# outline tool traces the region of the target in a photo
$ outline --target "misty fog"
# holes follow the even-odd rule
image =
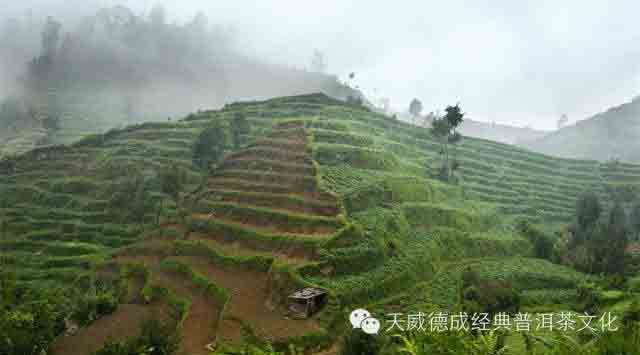
[[[320,84],[311,82],[304,69],[310,69],[310,57],[316,48],[324,54],[329,73],[345,79],[349,72],[357,72],[356,84],[373,102],[387,97],[395,110],[404,111],[413,97],[423,100],[426,112],[439,109],[450,103],[461,102],[472,119],[551,130],[563,113],[573,122],[629,100],[640,91],[638,67],[640,29],[634,25],[634,3],[627,1],[598,3],[567,0],[560,2],[455,1],[451,2],[407,1],[380,4],[363,1],[304,4],[286,0],[258,3],[250,1],[212,2],[197,0],[163,3],[165,30],[157,31],[151,19],[155,1],[83,1],[31,0],[18,3],[7,3],[0,17],[3,27],[1,46],[0,96],[16,90],[15,74],[25,72],[25,63],[42,54],[40,33],[48,15],[61,24],[58,46],[66,46],[66,65],[74,68],[67,78],[92,79],[80,92],[99,91],[120,106],[119,111],[133,111],[141,119],[180,115],[201,108],[215,108],[228,101],[297,93],[334,85],[328,77],[312,75]],[[119,29],[109,29],[109,21],[122,21]]]
[[[68,21],[51,16],[42,17],[27,9],[21,16],[5,19],[0,37],[2,60],[2,93],[3,130],[0,137],[17,139],[28,129],[46,129],[36,144],[67,143],[54,133],[62,128],[65,136],[104,131],[115,126],[150,120],[176,118],[200,109],[218,108],[229,102],[322,91],[338,97],[345,95],[344,87],[335,78],[320,72],[322,68],[310,71],[269,63],[240,51],[241,44],[229,28],[211,22],[205,13],[197,12],[188,21],[178,24],[172,22],[164,6],[154,6],[147,14],[137,15],[124,5],[99,9],[94,15],[72,18]],[[320,54],[320,67],[323,60]]]

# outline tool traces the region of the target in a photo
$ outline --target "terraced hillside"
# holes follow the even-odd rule
[[[521,217],[550,224],[570,221],[577,195],[586,188],[596,189],[606,200],[614,188],[635,189],[640,182],[639,166],[558,159],[483,140],[468,138],[456,149],[462,172],[460,184],[447,184],[428,178],[439,162],[438,145],[426,131],[318,94],[227,105],[224,110],[201,112],[176,123],[144,124],[89,137],[71,146],[41,149],[0,163],[0,218],[3,222],[1,247],[8,270],[16,272],[21,280],[40,287],[51,281],[72,284],[78,276],[94,274],[123,284],[122,304],[115,313],[99,319],[73,336],[59,338],[54,345],[55,354],[85,354],[99,348],[108,337],[118,340],[130,336],[145,317],[171,319],[183,331],[182,352],[206,355],[206,346],[234,347],[257,337],[283,347],[290,342],[309,349],[327,347],[349,328],[345,311],[362,305],[378,312],[426,306],[450,307],[456,301],[456,281],[464,267],[474,265],[484,277],[509,281],[521,288],[528,308],[570,303],[575,299],[577,285],[589,277],[562,266],[535,257],[532,243],[515,229],[514,220]],[[251,128],[247,146],[229,152],[222,163],[210,173],[194,168],[192,147],[202,131],[216,121],[229,130],[231,119],[239,113],[248,118]],[[330,303],[317,315],[308,321],[287,318],[286,295],[306,285],[327,289]],[[180,207],[161,189],[160,172],[178,167],[188,174]],[[126,332],[113,324],[126,321],[131,327]]]
[[[112,318],[127,317],[132,324],[140,324],[152,311],[130,312],[141,305],[134,300],[146,300],[149,304],[142,308],[158,308],[158,294],[171,295],[163,303],[183,305],[173,311],[182,335],[181,351],[185,354],[207,354],[212,347],[242,345],[244,336],[252,334],[276,344],[293,341],[307,343],[314,334],[324,335],[323,327],[315,319],[295,320],[286,317],[285,301],[288,293],[306,284],[287,279],[289,271],[316,262],[318,246],[339,235],[345,227],[341,208],[335,196],[319,190],[304,122],[292,121],[277,125],[267,137],[256,140],[249,148],[231,154],[208,181],[207,187],[199,191],[191,216],[185,224],[165,226],[142,240],[118,251],[112,260],[98,269],[111,271],[112,277],[124,276],[130,284],[127,289],[134,290],[129,299]],[[100,320],[73,337],[61,337],[54,347],[54,354],[86,354],[96,351],[108,337],[117,339],[121,331],[111,323]],[[127,277],[132,267],[147,277],[142,281]],[[87,334],[93,335],[94,342],[87,341]]]
[[[576,199],[581,192],[588,189],[597,192],[604,201],[610,201],[611,193],[626,188],[638,189],[640,166],[621,163],[601,163],[594,161],[562,159],[531,152],[516,147],[494,142],[466,137],[455,150],[455,157],[460,163],[461,186],[467,198],[494,203],[501,212],[511,215],[522,215],[542,221],[568,221],[572,216]],[[411,176],[421,178],[427,174],[436,172],[440,158],[440,148],[427,131],[377,115],[361,111],[355,111],[345,114],[341,109],[327,108],[313,124],[317,147],[316,157],[320,164],[327,167],[325,174],[330,184],[336,183],[335,190],[342,192],[357,188],[372,181],[359,178],[366,175],[379,178]]]

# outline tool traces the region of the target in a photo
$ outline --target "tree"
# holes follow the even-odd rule
[[[537,258],[551,260],[553,255],[554,244],[550,237],[545,234],[542,230],[528,222],[529,221],[525,221],[518,225],[518,229],[533,245],[534,249],[534,253]]]
[[[430,131],[436,139],[440,143],[441,147],[442,164],[439,176],[442,181],[449,181],[453,172],[458,166],[457,161],[451,162],[450,155],[449,146],[454,145],[460,142],[463,136],[456,131],[458,126],[463,122],[464,116],[458,103],[454,106],[448,106],[445,110],[446,114],[442,117],[434,117]]]
[[[414,98],[410,103],[409,108],[409,112],[412,116],[414,121],[414,123],[421,113],[423,109],[423,105],[421,101],[416,98]]]
[[[186,173],[179,165],[174,164],[162,170],[159,175],[162,192],[170,196],[174,201],[179,211],[182,204],[181,203],[180,193],[182,190],[187,178]],[[163,201],[160,201],[160,206],[157,217],[157,222],[159,225],[160,219],[160,213],[163,208]]]
[[[606,237],[608,239],[606,248],[602,248],[602,245],[596,246],[605,250],[606,254],[604,261],[603,271],[612,274],[622,274],[624,270],[625,253],[628,242],[627,233],[627,220],[624,207],[620,204],[616,203],[610,213]]]
[[[4,213],[0,214],[0,270],[4,269],[5,252],[5,248],[4,244],[1,244],[1,243],[6,241],[7,237],[7,226],[8,224],[5,217]],[[0,306],[1,304],[2,303],[0,299]]]
[[[245,115],[240,112],[236,112],[233,119],[231,123],[233,143],[235,149],[239,148],[244,144],[245,140],[245,136],[250,133],[250,124]]]
[[[351,95],[347,96],[347,101],[346,99],[347,104],[357,107],[359,107],[363,106],[364,103],[362,98],[358,95],[357,94],[355,95]]]
[[[576,221],[569,229],[571,237],[568,244],[568,248],[572,251],[575,261],[575,265],[586,272],[596,272],[599,267],[596,261],[604,258],[603,249],[599,244],[603,235],[606,234],[605,227],[599,222],[602,209],[597,195],[591,191],[585,191],[578,199],[576,205]]]
[[[223,127],[219,123],[214,121],[211,125],[203,130],[198,137],[193,148],[193,164],[202,169],[209,169],[220,162],[228,145],[228,140],[227,135]]]
[[[124,221],[128,221],[143,224],[146,213],[150,207],[149,193],[147,184],[143,175],[139,172],[129,172],[129,175],[122,178],[117,181],[112,192],[112,195],[109,203],[111,210],[115,212]]]
[[[640,237],[640,201],[634,204],[631,210],[630,219],[630,223],[631,231],[633,234],[633,238],[634,238],[639,241]]]
[[[602,209],[597,195],[591,191],[587,191],[580,196],[577,202],[576,209],[577,223],[578,229],[583,231],[591,227],[599,220]]]

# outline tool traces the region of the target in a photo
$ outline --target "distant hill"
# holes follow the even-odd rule
[[[549,134],[549,132],[534,129],[526,127],[519,127],[502,124],[481,122],[472,120],[465,120],[461,126],[460,130],[463,135],[490,140],[508,144],[517,144],[539,139]]]
[[[499,124],[494,122],[490,123],[472,120],[466,118],[460,128],[460,132],[465,136],[479,138],[507,144],[513,144],[520,145],[544,137],[550,133],[549,131],[536,130],[528,127],[519,127],[503,124]],[[403,121],[410,122],[414,120],[407,114],[401,114],[400,117]],[[429,126],[428,119],[422,119],[417,123],[423,126]]]
[[[617,159],[630,162],[640,162],[640,98],[636,98],[630,102],[614,107],[585,120],[578,122],[574,125],[566,127],[541,138],[521,144],[524,147],[542,153],[568,158],[591,159],[602,160]]]

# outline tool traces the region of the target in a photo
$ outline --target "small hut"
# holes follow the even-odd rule
[[[295,292],[288,297],[289,301],[289,309],[295,318],[308,318],[320,310],[327,300],[327,294],[324,290],[316,288],[305,288]]]

